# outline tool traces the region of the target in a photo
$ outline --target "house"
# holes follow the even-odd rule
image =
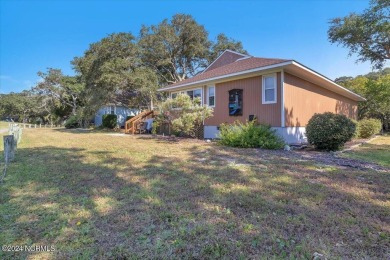
[[[125,124],[126,118],[129,116],[133,116],[137,115],[140,111],[136,109],[131,109],[121,104],[109,104],[105,106],[104,106],[99,109],[95,115],[95,126],[100,126],[102,125],[102,121],[103,115],[108,114],[113,114],[117,115],[117,122],[119,127],[123,127]]]
[[[317,72],[294,60],[288,59],[258,58],[228,50],[226,50],[202,72],[191,78],[170,85],[159,90],[169,92],[172,99],[179,93],[186,93],[192,98],[200,97],[203,104],[214,108],[213,117],[204,120],[204,138],[218,138],[220,123],[232,123],[237,120],[243,122],[256,118],[258,122],[271,125],[288,143],[301,143],[305,141],[305,128],[310,118],[316,113],[331,112],[345,115],[353,119],[357,119],[357,105],[359,101],[364,101],[364,98],[339,85]]]

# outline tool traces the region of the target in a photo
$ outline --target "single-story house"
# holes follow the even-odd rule
[[[179,93],[186,93],[192,98],[200,97],[203,104],[214,108],[213,116],[204,121],[204,138],[218,138],[220,123],[232,123],[237,120],[244,122],[255,117],[258,122],[271,125],[288,143],[301,143],[306,141],[305,128],[310,118],[316,113],[332,112],[345,115],[353,119],[357,119],[357,105],[359,101],[364,101],[364,98],[341,86],[326,77],[294,60],[288,59],[260,58],[235,52],[230,50],[226,50],[202,72],[193,77],[167,86],[158,91],[170,92],[170,97],[174,98]]]
[[[117,122],[119,127],[123,127],[125,123],[127,116],[133,116],[137,115],[140,111],[138,109],[134,109],[128,108],[128,107],[121,104],[109,104],[107,105],[102,107],[96,112],[95,117],[95,126],[100,126],[102,125],[102,121],[103,115],[108,114],[113,114],[117,115]]]

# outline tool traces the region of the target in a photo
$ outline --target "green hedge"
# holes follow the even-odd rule
[[[357,137],[362,138],[368,138],[376,134],[380,133],[380,132],[382,128],[382,124],[380,120],[376,119],[364,119],[359,121],[358,120],[358,124]]]
[[[317,149],[335,151],[333,150],[338,150],[343,147],[346,142],[350,140],[354,136],[356,125],[352,120],[343,115],[335,114],[328,112],[321,114],[316,114],[310,119],[306,128],[306,133],[309,143],[315,146]]]
[[[103,115],[102,119],[102,123],[103,127],[113,129],[116,127],[117,127],[117,115],[111,114],[105,114],[107,115]]]
[[[277,149],[281,149],[284,145],[284,141],[275,132],[270,126],[261,124],[257,125],[254,121],[244,124],[236,121],[233,125],[227,124],[222,124],[220,128],[219,143],[227,146],[247,148],[254,148]]]

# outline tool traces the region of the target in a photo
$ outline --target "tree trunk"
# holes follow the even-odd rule
[[[72,109],[72,115],[76,115],[77,107],[77,98],[74,98],[72,95],[72,102],[73,100],[72,104],[73,102]]]
[[[153,96],[151,93],[150,98],[150,110],[153,110],[154,105],[153,102]]]

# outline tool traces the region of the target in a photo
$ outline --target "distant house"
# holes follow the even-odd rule
[[[357,119],[357,103],[366,99],[341,86],[317,72],[305,66],[294,60],[286,59],[258,58],[228,50],[226,50],[201,73],[195,76],[160,89],[160,91],[167,91],[173,99],[179,93],[186,93],[192,98],[201,97],[202,104],[214,107],[214,113],[212,117],[204,121],[204,138],[217,138],[220,124],[225,123],[232,123],[237,120],[243,122],[256,118],[258,122],[269,124],[289,143],[300,143],[305,141],[305,128],[310,118],[316,113],[331,112],[345,115],[352,119]]]
[[[117,121],[119,126],[122,127],[124,126],[127,116],[133,116],[137,115],[140,111],[137,109],[133,109],[126,107],[128,106],[121,105],[109,104],[105,106],[100,108],[95,115],[95,126],[100,126],[102,125],[102,121],[103,115],[108,114],[113,114],[117,115]]]

